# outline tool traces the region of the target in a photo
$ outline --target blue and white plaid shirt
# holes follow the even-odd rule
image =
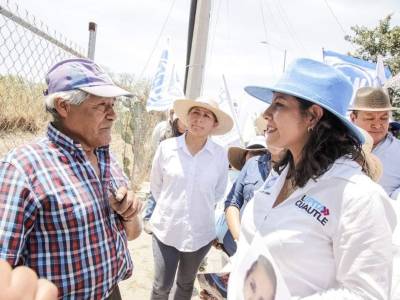
[[[49,124],[47,137],[31,144],[24,145],[12,151],[0,161],[0,258],[5,259],[13,265],[26,265],[34,269],[38,275],[54,282],[59,290],[59,297],[66,299],[104,299],[110,294],[118,282],[130,276],[132,272],[133,266],[127,247],[127,240],[123,225],[119,217],[111,208],[108,201],[110,188],[116,189],[120,186],[127,185],[127,179],[109,152],[109,147],[101,147],[96,150],[100,171],[100,179],[96,174],[91,164],[87,159],[81,146]]]

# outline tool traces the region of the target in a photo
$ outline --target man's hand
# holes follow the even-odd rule
[[[134,193],[132,190],[128,190],[127,187],[120,187],[113,196],[110,197],[110,205],[115,212],[120,215],[125,222],[131,221],[141,212],[142,206],[142,202],[136,198]]]
[[[0,300],[56,300],[58,292],[56,286],[52,283],[44,279],[38,279],[38,278],[34,271],[25,266],[18,267],[13,270],[7,262],[0,260]]]
[[[133,191],[127,189],[127,187],[120,187],[115,193],[114,195],[110,196],[109,200],[111,208],[118,214],[121,216],[125,230],[128,240],[132,240],[136,238],[140,235],[142,228],[141,222],[139,216],[143,205],[141,201],[135,197],[135,195]]]

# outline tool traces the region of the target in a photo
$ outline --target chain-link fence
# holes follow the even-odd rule
[[[83,57],[83,49],[74,44],[58,33],[49,29],[46,25],[10,1],[0,0],[0,131],[19,129],[26,131],[35,132],[41,128],[46,118],[41,100],[44,81],[45,72],[55,63],[60,60],[71,57]]]
[[[165,118],[166,114],[161,112],[152,112],[150,113],[146,111],[146,100],[148,97],[150,85],[148,81],[144,80],[140,81],[135,81],[133,77],[126,74],[114,79],[120,83],[122,87],[132,90],[135,96],[133,99],[124,99],[119,103],[118,110],[119,116],[115,124],[115,131],[119,133],[119,138],[122,138],[123,143],[118,143],[118,139],[115,139],[112,146],[115,153],[120,153],[125,173],[131,178],[134,190],[138,188],[140,184],[148,178],[153,156],[155,149],[152,148],[151,137],[153,129],[158,122]]]
[[[43,22],[38,20],[28,12],[10,1],[6,0],[0,0],[0,157],[11,149],[34,138],[43,133],[48,118],[43,105],[43,91],[45,87],[44,78],[47,71],[52,65],[63,59],[75,57],[84,57],[85,50],[68,40],[60,34],[50,29]],[[152,150],[150,144],[151,131],[157,121],[161,119],[163,115],[159,113],[148,114],[145,109],[145,104],[148,93],[149,83],[145,81],[137,82],[132,75],[111,74],[115,81],[131,91],[136,95],[133,102],[126,102],[119,113],[120,120],[117,124],[113,139],[112,147],[127,174],[132,178],[136,186],[146,179],[152,159]]]

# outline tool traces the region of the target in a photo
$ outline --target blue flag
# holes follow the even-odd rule
[[[385,80],[392,76],[390,70],[386,67],[384,68],[384,72],[376,72],[381,67],[376,64],[364,60],[341,54],[337,53],[333,51],[323,51],[324,62],[336,68],[341,71],[349,78],[352,83],[355,91],[356,90],[361,87],[368,86],[382,86]],[[382,78],[383,74],[386,78]]]
[[[164,50],[162,51],[160,61],[158,65],[157,71],[153,80],[150,92],[147,101],[146,106],[146,110],[149,111],[153,110],[156,111],[163,111],[167,110],[171,108],[173,103],[176,99],[184,96],[182,85],[177,75],[175,65],[171,63],[169,51],[169,39],[167,39],[166,46]]]

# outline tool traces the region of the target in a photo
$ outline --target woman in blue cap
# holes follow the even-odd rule
[[[396,218],[389,199],[383,190],[367,176],[368,170],[365,163],[360,164],[356,161],[364,161],[361,146],[364,140],[362,133],[346,119],[346,111],[352,95],[352,87],[349,81],[337,70],[322,63],[308,59],[297,59],[273,87],[246,87],[246,92],[270,105],[263,115],[267,122],[267,143],[288,150],[283,158],[276,164],[261,189],[257,191],[244,211],[237,252],[228,287],[228,299],[240,299],[240,283],[244,274],[238,267],[250,250],[255,236],[261,236],[263,242],[275,261],[293,299],[388,299],[390,292],[392,253],[392,232],[396,224]]]

